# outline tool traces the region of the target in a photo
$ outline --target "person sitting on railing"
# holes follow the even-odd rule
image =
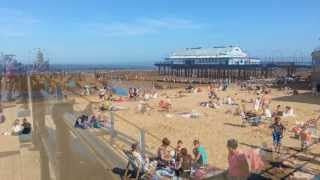
[[[159,106],[162,110],[169,111],[170,111],[170,110],[172,106],[169,99],[167,100],[160,100],[159,105]]]

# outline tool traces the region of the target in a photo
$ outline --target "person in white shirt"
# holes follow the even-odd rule
[[[19,119],[16,119],[13,124],[13,125],[11,129],[11,134],[14,135],[19,135],[21,132],[23,128],[20,123]]]
[[[257,97],[255,101],[254,108],[254,109],[256,112],[259,111],[261,102],[260,97]]]
[[[286,105],[285,110],[283,113],[283,117],[291,117],[295,116],[293,110],[293,108],[289,106],[287,106]]]

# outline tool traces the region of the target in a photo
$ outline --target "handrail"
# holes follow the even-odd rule
[[[99,140],[91,133],[87,131],[79,129],[74,128],[73,123],[76,119],[76,116],[73,115],[67,112],[64,116],[64,121],[65,123],[74,134],[76,134],[80,141],[90,149],[96,159],[103,165],[106,170],[110,169],[110,167],[114,167],[117,164],[121,164],[123,167],[126,163],[125,162],[125,158],[123,157],[115,151],[113,147],[105,143],[103,143]],[[110,151],[108,152],[106,154],[106,151]]]

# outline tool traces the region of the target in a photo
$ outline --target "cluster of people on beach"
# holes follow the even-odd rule
[[[89,116],[85,115],[82,115],[78,117],[75,122],[74,127],[79,128],[86,129],[90,128],[94,128],[109,127],[110,125],[109,121],[106,116],[102,115],[97,115],[99,116],[93,115]]]
[[[226,177],[230,179],[247,179],[251,173],[261,171],[265,164],[264,159],[260,152],[255,149],[242,150],[238,148],[238,141],[234,139],[230,139],[227,141],[228,159],[228,167],[227,172],[208,164],[208,155],[203,145],[201,145],[199,140],[193,140],[193,146],[192,153],[190,153],[181,140],[178,140],[176,147],[170,149],[170,140],[167,138],[163,138],[162,143],[159,147],[156,153],[156,157],[151,157],[143,156],[139,150],[137,144],[133,144],[130,150],[125,152],[126,156],[131,157],[131,165],[134,171],[138,171],[143,175],[147,174],[153,178],[158,179],[165,177],[169,178],[178,177],[188,179],[192,177],[197,179],[208,178],[218,175],[221,177]],[[153,169],[149,169],[151,165]]]
[[[206,151],[204,147],[200,144],[199,140],[194,140],[193,145],[192,156],[184,146],[183,142],[179,139],[175,148],[170,148],[170,140],[167,138],[162,138],[162,144],[158,148],[155,157],[146,157],[148,156],[143,157],[141,153],[138,149],[136,144],[131,145],[131,150],[124,152],[128,155],[132,155],[135,157],[133,163],[135,168],[137,168],[139,164],[142,169],[142,173],[148,171],[150,164],[156,164],[154,175],[158,177],[180,177],[189,178],[193,172],[201,168],[203,169],[208,166],[208,156]]]

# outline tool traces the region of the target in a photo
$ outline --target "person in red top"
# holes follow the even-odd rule
[[[228,179],[233,180],[245,180],[249,177],[250,173],[249,162],[248,162],[245,154],[238,149],[238,144],[237,140],[233,139],[229,139],[227,142],[227,147],[229,152],[228,157],[228,162],[229,166],[228,171]]]

